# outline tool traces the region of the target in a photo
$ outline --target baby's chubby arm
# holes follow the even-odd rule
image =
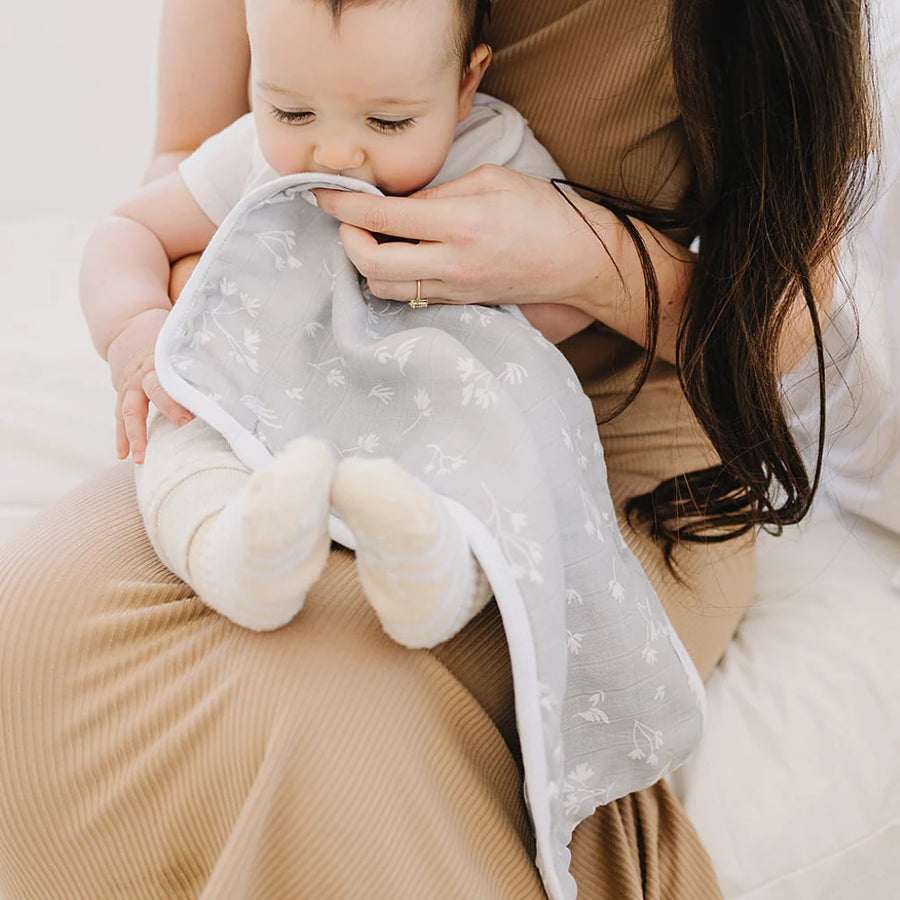
[[[142,462],[146,445],[146,419],[150,401],[177,425],[189,420],[191,414],[165,394],[155,374],[154,357],[156,338],[172,306],[168,294],[171,263],[189,254],[203,251],[217,228],[196,203],[179,173],[175,172],[148,183],[99,224],[88,241],[83,258],[79,286],[83,310],[95,348],[110,363],[112,381],[117,393],[116,414],[117,454],[124,459],[130,450],[136,463]]]

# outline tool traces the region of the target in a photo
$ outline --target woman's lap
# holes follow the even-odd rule
[[[88,485],[9,548],[1,576],[6,595],[0,606],[0,723],[4,757],[0,829],[0,874],[10,897],[350,896],[364,884],[369,896],[401,896],[418,884],[419,896],[476,896],[485,884],[497,883],[499,896],[540,897],[516,763],[487,714],[432,655],[405,650],[389,641],[357,591],[350,554],[335,553],[322,591],[311,593],[307,607],[291,626],[269,635],[242,631],[208,610],[158,562],[145,540],[131,490],[131,473],[125,466]]]
[[[155,559],[136,509],[130,468],[122,465],[83,487],[0,553],[0,886],[10,899],[30,897],[298,897],[387,896],[541,898],[515,751],[511,683],[499,617],[493,605],[453,641],[432,652],[405,650],[386,638],[358,589],[349,552],[335,551],[325,576],[293,624],[269,635],[245,632],[210,611]],[[637,840],[648,828],[628,797],[598,813],[576,832],[574,870],[590,875],[605,871],[601,884],[585,884],[580,897],[633,896],[647,872],[674,867],[652,862],[685,855],[677,844]],[[708,875],[708,863],[680,810],[661,788],[641,795],[647,823],[668,817],[687,841],[686,854]]]

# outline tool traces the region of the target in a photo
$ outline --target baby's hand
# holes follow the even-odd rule
[[[178,426],[191,420],[192,415],[164,391],[155,372],[154,354],[157,337],[168,314],[166,309],[149,309],[129,320],[125,328],[110,344],[107,351],[113,385],[117,392],[116,411],[116,446],[118,458],[124,459],[131,453],[135,463],[142,464],[147,443],[147,418],[150,401],[169,419]]]

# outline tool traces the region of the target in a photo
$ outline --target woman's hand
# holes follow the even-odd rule
[[[416,280],[421,280],[421,297],[443,303],[519,304],[528,318],[531,305],[543,333],[557,341],[596,320],[636,342],[644,344],[647,332],[646,284],[640,259],[622,224],[610,211],[573,194],[564,199],[551,183],[488,164],[463,177],[420,192],[408,198],[379,197],[361,193],[316,190],[320,208],[342,221],[341,235],[347,254],[377,297],[410,302],[416,295]],[[675,360],[677,332],[694,261],[690,251],[641,222],[632,220],[655,270],[660,296],[660,314],[656,353],[667,361]],[[533,304],[562,304],[555,320]],[[380,242],[375,235],[395,236],[407,240]]]
[[[381,298],[408,301],[416,296],[416,279],[421,280],[422,296],[434,302],[497,304],[562,303],[586,308],[596,279],[605,275],[602,248],[586,224],[550,183],[487,164],[461,178],[417,193],[409,198],[383,198],[362,193],[316,190],[320,208],[342,221],[341,237],[349,258],[368,281],[372,293]],[[398,236],[417,243],[399,241],[379,242],[374,235]],[[605,211],[596,208],[598,220]]]
[[[108,357],[113,385],[117,392],[116,411],[116,436],[117,454],[120,459],[126,458],[130,452],[136,464],[142,464],[147,443],[147,418],[151,401],[168,419],[177,425],[186,424],[192,417],[191,413],[172,399],[162,388],[155,370],[154,354],[157,337],[168,314],[165,310],[151,308],[130,319],[123,330],[109,345]]]

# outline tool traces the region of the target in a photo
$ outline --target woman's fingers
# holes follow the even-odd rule
[[[461,197],[469,197],[475,194],[485,193],[502,188],[506,183],[506,176],[510,170],[492,164],[484,164],[464,175],[431,187],[424,188],[410,195],[410,199],[443,200]]]
[[[547,302],[594,308],[599,297],[614,296],[621,273],[606,263],[598,248],[596,231],[581,218],[547,181],[492,166],[484,166],[472,173],[407,198],[376,197],[369,194],[316,190],[322,209],[342,221],[341,234],[349,259],[369,282],[375,296],[407,301],[414,298],[416,278],[422,280],[422,297],[439,302],[497,304]],[[604,228],[613,218],[601,208],[589,206],[590,218]],[[403,237],[414,243],[378,240],[380,234]]]
[[[420,280],[421,286],[417,291],[416,281],[368,281],[369,289],[375,297],[409,303],[417,299],[426,299],[429,303],[442,304],[451,304],[455,302],[452,298],[445,297],[446,287],[442,282],[426,280]]]
[[[375,297],[406,302],[424,298],[434,302],[449,302],[453,299],[447,296],[449,286],[435,273],[443,271],[441,263],[441,245],[428,243],[378,242],[369,232],[355,226],[344,224],[340,228],[341,240],[348,257],[359,272],[366,278],[370,290]]]
[[[448,221],[452,221],[453,211],[442,208],[443,204],[430,202],[425,204],[420,199],[401,197],[379,197],[367,193],[316,189],[314,193],[320,208],[330,215],[345,223],[356,226],[371,233],[422,241],[441,241],[446,237]]]
[[[410,198],[379,197],[368,194],[317,189],[315,193],[320,207],[342,222],[340,234],[347,255],[359,272],[366,277],[373,294],[386,299],[411,300],[416,296],[416,279],[422,280],[420,296],[436,302],[497,302],[489,296],[483,297],[480,273],[492,251],[488,246],[498,228],[490,197],[485,196],[501,187],[504,170],[487,165],[466,176],[422,191]],[[379,240],[381,236],[406,238],[402,241]]]
[[[348,257],[358,271],[371,282],[414,282],[417,277],[425,277],[435,280],[441,280],[446,272],[443,260],[442,245],[429,242],[410,243],[399,241],[378,242],[370,232],[352,225],[343,224],[340,229],[341,240]]]

